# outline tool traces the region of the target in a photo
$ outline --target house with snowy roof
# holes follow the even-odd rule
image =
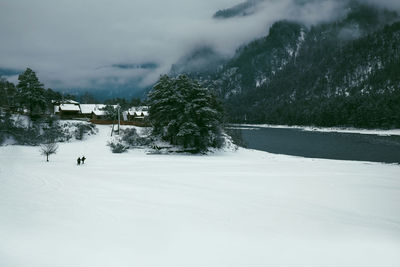
[[[78,102],[71,100],[64,100],[66,101],[54,102],[53,101],[54,109],[54,114],[58,115],[63,118],[73,118],[80,117],[80,107]]]
[[[102,104],[80,104],[80,105],[82,116],[87,118],[100,120],[105,118],[106,114],[106,111],[103,109],[108,105]],[[115,108],[117,108],[117,105],[111,105]]]
[[[139,106],[137,107],[132,107],[127,110],[128,111],[123,112],[123,116],[125,120],[126,117],[126,120],[131,121],[141,121],[146,120],[149,114],[148,111],[148,106]]]

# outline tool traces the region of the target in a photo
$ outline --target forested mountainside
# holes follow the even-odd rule
[[[227,121],[234,122],[288,124],[332,126],[381,127],[400,127],[400,24],[396,13],[351,1],[347,15],[338,21],[307,27],[296,22],[282,21],[274,23],[266,37],[256,40],[239,49],[234,57],[223,64],[212,74],[192,73],[202,80],[204,85],[212,89],[223,100],[227,113]]]

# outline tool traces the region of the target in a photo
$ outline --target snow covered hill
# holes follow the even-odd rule
[[[222,267],[309,266],[342,267],[369,266],[400,267],[400,166],[374,163],[309,159],[278,155],[243,149],[221,152],[206,156],[168,155],[147,155],[145,150],[132,150],[124,154],[112,154],[106,145],[110,131],[110,126],[99,126],[100,132],[86,140],[60,144],[59,152],[47,163],[37,147],[19,146],[0,147],[0,266],[15,267],[127,266]],[[88,159],[83,166],[76,166],[76,158],[83,155]]]

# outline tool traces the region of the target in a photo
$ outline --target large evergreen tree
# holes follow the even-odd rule
[[[1,77],[0,78],[0,107],[6,108],[8,109],[13,108],[16,104],[16,94],[17,92],[14,84],[8,81]]]
[[[118,109],[120,108],[115,107],[112,105],[107,105],[101,110],[104,110],[105,114],[105,119],[108,120],[114,120],[118,119]]]
[[[18,90],[19,100],[22,105],[29,110],[30,115],[33,115],[34,113],[43,112],[46,108],[46,103],[45,90],[33,70],[28,67],[24,73],[20,74],[18,78],[19,82],[17,86]]]
[[[164,74],[153,88],[149,95],[150,115],[149,119],[153,126],[153,134],[160,136],[174,145],[178,145],[198,151],[205,151],[209,147],[218,147],[222,144],[221,139],[222,108],[212,93],[208,89],[204,88],[196,81],[190,79],[185,75],[181,75],[176,78],[171,78]]]

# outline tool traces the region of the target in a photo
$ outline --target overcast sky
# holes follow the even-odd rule
[[[142,86],[149,85],[156,81],[160,74],[168,72],[172,64],[195,47],[206,45],[227,56],[232,55],[238,46],[253,39],[267,34],[269,25],[280,19],[295,19],[307,24],[330,20],[339,16],[344,12],[342,0],[312,0],[308,4],[298,5],[305,0],[265,0],[258,8],[258,12],[251,16],[222,20],[211,19],[216,10],[228,8],[242,2],[241,0],[148,0],[144,1],[128,0],[0,0],[0,68],[23,69],[29,67],[36,71],[40,79],[46,86],[58,89],[77,88],[91,88],[108,84],[124,85],[136,77],[143,77]],[[156,63],[158,68],[119,68],[114,65],[133,64]],[[400,0],[375,0],[381,5],[391,8],[400,8]]]

